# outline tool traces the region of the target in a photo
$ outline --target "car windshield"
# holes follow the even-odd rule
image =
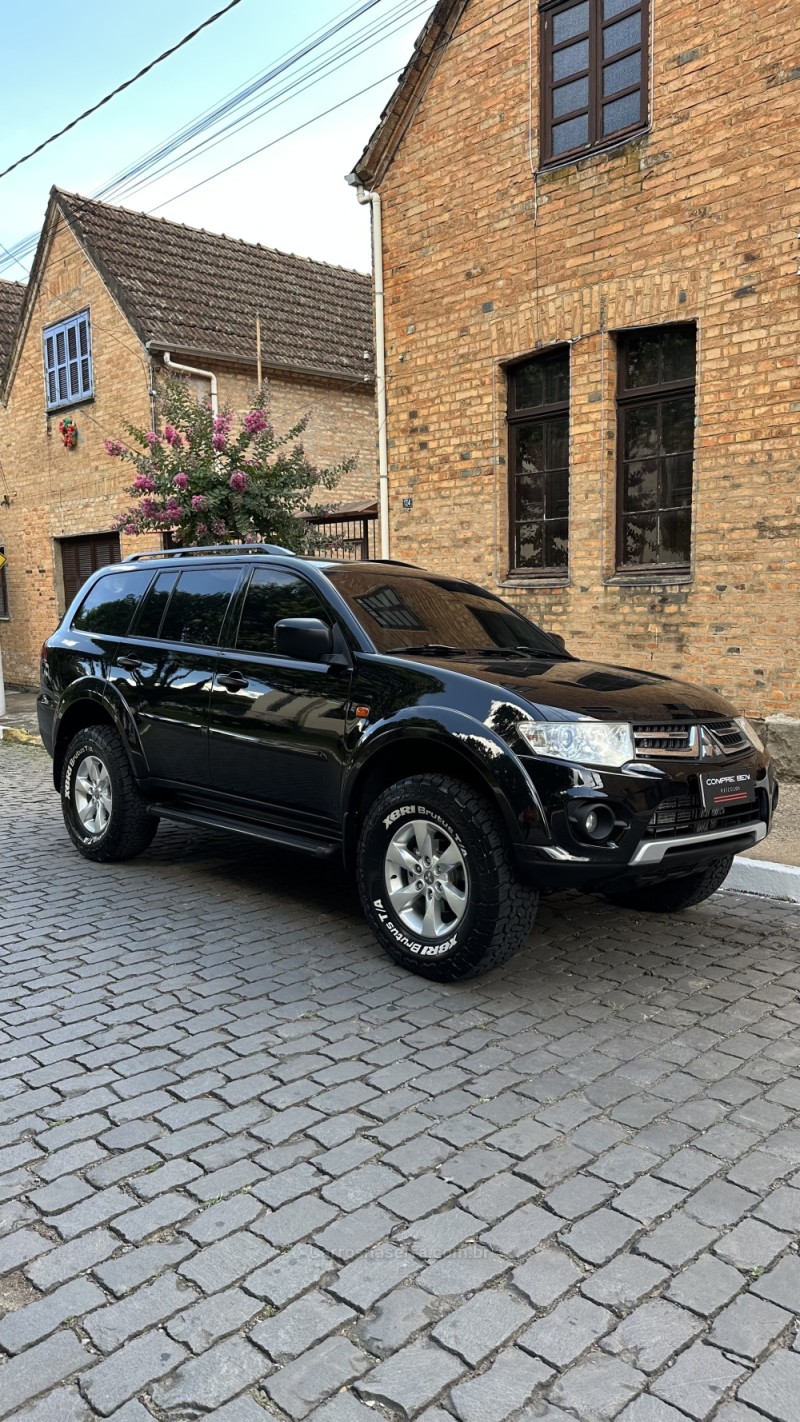
[[[381,653],[401,652],[444,656],[462,652],[496,655],[501,651],[511,655],[517,653],[554,659],[573,659],[541,629],[497,597],[476,585],[421,572],[415,573],[352,565],[326,569],[326,574]]]

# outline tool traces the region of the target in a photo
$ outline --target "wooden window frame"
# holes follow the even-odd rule
[[[645,328],[639,326],[616,334],[617,385],[616,396],[616,454],[615,567],[617,576],[642,579],[649,581],[665,576],[691,573],[691,549],[694,509],[695,447],[692,448],[692,497],[688,506],[690,527],[690,554],[688,560],[669,563],[664,562],[636,563],[624,562],[625,470],[625,420],[627,412],[632,408],[645,405],[657,405],[671,399],[692,397],[696,414],[697,386],[697,369],[692,379],[682,379],[649,386],[628,387],[626,383],[626,343],[628,338],[641,334],[643,330],[664,334],[680,327],[693,329],[696,337],[697,327],[695,322],[673,322]],[[653,511],[658,515],[664,511],[659,502]]]
[[[94,398],[93,361],[90,312],[88,307],[69,318],[45,327],[42,333],[42,342],[46,411],[53,412],[80,404]],[[69,393],[63,398],[51,399],[50,378],[54,375],[57,392],[59,385],[59,373],[63,369]],[[75,335],[76,355],[73,361],[69,358],[68,344],[71,331]],[[59,336],[64,340],[65,357],[63,361],[58,360],[57,343]],[[88,385],[84,382],[81,366],[84,360],[88,362]],[[81,352],[81,334],[85,330],[86,352]],[[76,383],[72,381],[71,364],[77,367]]]
[[[570,516],[567,512],[567,560],[565,564],[536,567],[524,566],[516,564],[517,528],[517,485],[519,476],[516,472],[518,432],[521,428],[557,417],[566,416],[569,427],[571,411],[571,349],[568,343],[560,342],[513,362],[506,367],[507,401],[508,515],[509,580],[567,581],[569,576],[569,556]],[[568,369],[568,391],[566,400],[547,405],[517,408],[515,373],[533,360],[549,358],[557,353],[566,353]],[[569,488],[571,471],[570,450],[568,446],[567,461],[567,479]],[[543,524],[548,521],[543,517]]]
[[[577,42],[585,32],[557,45],[553,44],[553,17],[574,7],[583,0],[540,0],[540,57],[541,137],[540,168],[546,168],[572,162],[586,155],[620,145],[647,130],[649,120],[650,0],[634,0],[607,21],[602,18],[602,0],[589,0],[589,63],[586,69],[570,75],[558,83],[552,81],[552,64],[554,52]],[[607,103],[623,98],[640,89],[640,117],[633,123],[608,135],[603,135],[603,113],[602,76],[604,68],[634,54],[641,49],[639,82],[622,89],[610,96]],[[553,134],[553,94],[556,89],[581,78],[588,78],[588,106],[557,116],[559,124],[586,113],[588,118],[588,142],[556,154],[552,152]],[[603,61],[602,31],[637,13],[641,13],[641,34],[639,43]]]

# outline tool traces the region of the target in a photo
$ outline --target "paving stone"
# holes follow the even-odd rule
[[[456,1354],[471,1367],[475,1367],[506,1342],[532,1317],[530,1308],[511,1294],[496,1288],[477,1295],[450,1314],[432,1330],[432,1339]]]
[[[686,1191],[649,1175],[644,1175],[627,1188],[617,1192],[613,1202],[615,1209],[646,1225],[651,1225],[682,1203],[686,1196]]]
[[[15,1354],[46,1337],[68,1320],[80,1317],[105,1303],[105,1297],[100,1289],[88,1279],[80,1279],[63,1285],[40,1300],[6,1313],[0,1324],[0,1347],[9,1353]]]
[[[437,1168],[454,1156],[452,1146],[429,1135],[417,1136],[383,1156],[383,1164],[388,1165],[407,1177],[419,1175]]]
[[[708,1336],[708,1341],[729,1353],[755,1361],[759,1360],[767,1350],[794,1321],[794,1314],[750,1294],[744,1294],[733,1302],[718,1315]],[[800,1307],[800,1299],[796,1299],[795,1308]]]
[[[324,1338],[352,1321],[355,1316],[353,1310],[316,1290],[307,1294],[286,1306],[251,1330],[250,1337],[277,1364],[285,1363],[308,1351]]]
[[[249,1293],[278,1307],[282,1307],[337,1268],[337,1262],[311,1244],[297,1244],[245,1278],[242,1285]]]
[[[129,1294],[120,1301],[101,1308],[84,1319],[83,1328],[101,1352],[110,1352],[119,1347],[131,1337],[163,1321],[187,1306],[197,1298],[197,1292],[171,1273],[167,1273]]]
[[[640,1394],[619,1416],[619,1422],[685,1422],[685,1414],[678,1411],[660,1399],[650,1394]]]
[[[325,1403],[311,1414],[310,1422],[376,1422],[376,1412],[359,1401],[349,1391],[339,1393],[336,1397]],[[423,1415],[428,1422],[452,1422],[451,1414],[442,1414],[439,1419],[432,1419],[427,1412]]]
[[[669,1298],[705,1318],[711,1317],[745,1287],[747,1281],[736,1269],[710,1254],[703,1254],[693,1263],[674,1277],[665,1292]]]
[[[30,1262],[45,1252],[54,1249],[53,1241],[33,1229],[18,1229],[0,1241],[0,1276],[7,1274]]]
[[[457,1385],[451,1392],[450,1401],[460,1422],[502,1422],[528,1402],[536,1390],[553,1378],[553,1370],[515,1347],[500,1353],[484,1374]]]
[[[233,1288],[202,1300],[170,1320],[166,1328],[170,1336],[185,1344],[196,1354],[202,1353],[222,1338],[245,1327],[262,1309],[262,1302],[240,1289]]]
[[[534,1253],[526,1263],[515,1269],[511,1276],[513,1285],[536,1307],[545,1308],[583,1279],[583,1275],[565,1252],[555,1248],[545,1248]],[[424,1284],[424,1275],[419,1281]]]
[[[709,1247],[717,1237],[718,1230],[712,1229],[693,1220],[682,1211],[676,1211],[673,1215],[640,1239],[636,1247],[638,1251],[672,1268],[676,1269]]]
[[[64,1174],[70,1174],[104,1159],[107,1153],[96,1140],[83,1140],[76,1144],[42,1157],[36,1162],[36,1172],[43,1180],[50,1181]]]
[[[792,1242],[791,1236],[779,1233],[763,1222],[751,1218],[744,1220],[729,1233],[723,1236],[714,1246],[715,1253],[735,1266],[743,1270],[764,1269]]]
[[[332,1393],[352,1382],[370,1368],[373,1360],[358,1349],[346,1338],[338,1336],[325,1340],[298,1359],[282,1368],[266,1380],[265,1389],[271,1399],[297,1422]]]
[[[177,1240],[172,1243],[143,1245],[127,1251],[116,1258],[95,1266],[93,1272],[103,1286],[119,1298],[149,1279],[178,1264],[193,1252],[193,1246],[187,1241]]]
[[[313,1196],[288,1203],[269,1215],[258,1219],[256,1227],[258,1233],[278,1248],[288,1246],[321,1230],[335,1218],[338,1212],[334,1206]]]
[[[340,1218],[316,1235],[315,1243],[337,1259],[344,1262],[351,1260],[391,1234],[397,1223],[394,1217],[377,1205],[369,1205]]]
[[[397,1242],[408,1246],[420,1259],[427,1260],[437,1259],[457,1248],[468,1240],[474,1240],[477,1233],[483,1226],[482,1221],[456,1207],[452,1207],[438,1213],[434,1216],[416,1222],[396,1236]]]
[[[129,1343],[93,1368],[82,1380],[82,1389],[91,1406],[104,1417],[108,1416],[152,1381],[171,1371],[187,1357],[186,1350],[160,1330],[154,1330]]]
[[[640,1391],[647,1381],[643,1374],[617,1359],[595,1356],[580,1363],[559,1377],[550,1387],[548,1395],[556,1405],[566,1408],[583,1422],[607,1422],[618,1416],[620,1409]]]
[[[155,1233],[182,1220],[196,1209],[195,1202],[176,1192],[167,1192],[145,1205],[132,1209],[114,1220],[114,1229],[129,1243],[138,1243]],[[128,1196],[127,1205],[131,1204]]]
[[[772,1191],[764,1202],[760,1203],[754,1213],[757,1218],[765,1221],[776,1228],[797,1235],[800,1231],[800,1189],[783,1186]]]
[[[418,1277],[419,1286],[440,1297],[463,1297],[480,1289],[509,1270],[509,1261],[480,1245],[472,1245],[459,1249],[430,1265]]]
[[[756,1279],[750,1286],[751,1292],[780,1306],[796,1312],[800,1309],[800,1260],[796,1254],[788,1253],[770,1270]]]
[[[781,1349],[773,1353],[745,1382],[738,1390],[738,1397],[775,1422],[796,1422],[798,1414],[798,1398],[800,1394],[800,1355]]]
[[[420,1261],[408,1251],[387,1242],[375,1250],[372,1254],[368,1253],[343,1268],[327,1285],[327,1291],[362,1312],[371,1308],[379,1299],[419,1271],[421,1267]],[[438,1292],[427,1284],[429,1291]]]
[[[479,1236],[480,1242],[489,1248],[517,1260],[530,1254],[541,1242],[555,1234],[564,1222],[558,1217],[536,1205],[526,1205],[503,1220],[491,1230]]]
[[[614,1326],[615,1319],[608,1311],[579,1296],[575,1296],[562,1302],[519,1337],[518,1342],[521,1347],[555,1367],[562,1368],[574,1361]]]
[[[431,1174],[425,1174],[391,1191],[382,1198],[381,1204],[406,1221],[414,1221],[439,1209],[459,1193],[457,1187],[446,1182]]]
[[[669,1276],[669,1271],[653,1261],[634,1254],[624,1252],[587,1277],[581,1287],[581,1292],[598,1304],[628,1312],[644,1297],[654,1292]]]
[[[39,1394],[91,1365],[93,1357],[78,1340],[73,1332],[64,1330],[26,1350],[9,1361],[0,1364],[0,1417],[17,1416],[21,1407]]]
[[[686,1189],[695,1189],[702,1185],[720,1170],[720,1163],[712,1156],[689,1145],[678,1151],[653,1171],[665,1180]]]
[[[378,1303],[371,1314],[358,1325],[354,1335],[366,1349],[380,1357],[390,1356],[401,1348],[417,1333],[435,1323],[447,1310],[447,1306],[419,1287],[410,1285],[394,1290]]]
[[[251,1394],[243,1394],[210,1413],[204,1415],[208,1422],[268,1422],[278,1416],[273,1411],[257,1402]],[[151,1414],[147,1414],[147,1419],[142,1418],[140,1422],[148,1422]],[[111,1421],[116,1422],[116,1418]]]
[[[147,1201],[155,1198],[159,1195],[185,1185],[201,1176],[203,1172],[199,1166],[190,1161],[179,1158],[170,1161],[165,1164],[156,1156],[159,1168],[150,1171],[131,1181],[131,1187],[138,1198]]]
[[[79,1177],[72,1175],[64,1175],[42,1189],[31,1192],[28,1197],[38,1210],[45,1214],[51,1214],[65,1209],[92,1195],[94,1192],[91,1185]]]
[[[553,1140],[555,1136],[554,1130],[542,1124],[531,1117],[527,1117],[513,1124],[493,1133],[486,1138],[486,1144],[499,1151],[504,1152],[520,1160],[526,1160]]]
[[[119,1240],[114,1238],[108,1231],[100,1229],[92,1232],[57,1248],[51,1248],[49,1253],[42,1255],[25,1269],[26,1275],[36,1287],[43,1290],[67,1281],[91,1268],[97,1263],[108,1258],[119,1246]]]
[[[678,1352],[703,1331],[703,1326],[693,1314],[661,1299],[656,1299],[644,1303],[625,1319],[613,1333],[602,1341],[602,1349],[619,1356],[646,1374],[658,1371]]]
[[[355,1390],[365,1399],[396,1408],[406,1417],[411,1417],[431,1403],[464,1373],[464,1365],[456,1356],[426,1339],[409,1345],[381,1363],[355,1385]]]
[[[738,1161],[727,1172],[727,1179],[733,1183],[758,1194],[766,1195],[774,1182],[789,1173],[791,1166],[779,1157],[762,1151],[753,1151]]]
[[[698,1422],[705,1422],[712,1414],[722,1398],[747,1373],[745,1368],[730,1361],[721,1352],[702,1342],[696,1342],[678,1357],[673,1366],[650,1383],[651,1391]]]
[[[764,1414],[756,1411],[740,1402],[728,1402],[715,1416],[714,1422],[763,1422]]]
[[[568,1220],[575,1220],[596,1209],[615,1194],[613,1186],[602,1180],[579,1173],[554,1188],[546,1195],[543,1203],[551,1210]]]
[[[274,1257],[276,1250],[259,1237],[246,1231],[242,1231],[201,1250],[181,1265],[178,1273],[198,1284],[205,1294],[214,1293],[250,1275],[254,1265],[263,1264]]]
[[[188,1223],[182,1227],[182,1231],[198,1244],[203,1245],[212,1243],[249,1225],[263,1213],[262,1204],[246,1195],[239,1195],[209,1206]]]
[[[211,1409],[220,1405],[266,1376],[272,1367],[262,1353],[244,1338],[234,1337],[217,1344],[198,1357],[190,1358],[162,1381],[157,1382],[150,1391],[156,1407],[165,1409],[198,1408]]]
[[[75,1386],[59,1387],[40,1400],[32,1403],[14,1414],[15,1422],[92,1422],[92,1414]],[[128,1422],[122,1413],[118,1413],[113,1422]],[[130,1422],[144,1422],[144,1420],[131,1417]]]
[[[603,1264],[626,1247],[641,1229],[638,1223],[610,1208],[602,1207],[579,1221],[560,1236],[561,1241],[578,1257],[592,1264]]]
[[[332,1182],[327,1182],[323,1176],[321,1193],[324,1199],[347,1211],[355,1210],[381,1197],[387,1197],[384,1203],[388,1203],[391,1209],[391,1193],[396,1187],[404,1185],[402,1175],[381,1164],[367,1164]]]
[[[758,1203],[758,1197],[723,1179],[715,1179],[700,1189],[686,1201],[685,1208],[687,1214],[706,1225],[722,1227],[736,1223],[754,1205]]]
[[[160,1157],[146,1147],[139,1147],[138,1149],[116,1155],[101,1161],[86,1171],[86,1179],[99,1188],[104,1188],[130,1178],[140,1172],[161,1164]],[[140,1182],[132,1180],[134,1187]]]

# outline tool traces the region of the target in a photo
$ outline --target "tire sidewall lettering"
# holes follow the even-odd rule
[[[425,958],[438,958],[454,951],[458,946],[466,925],[463,919],[457,931],[441,942],[422,942],[410,937],[396,921],[381,897],[373,897],[372,908],[383,930],[389,933],[400,948],[416,957]],[[427,805],[419,804],[403,804],[382,817],[380,822],[389,840],[401,821],[423,818],[441,827],[453,839],[466,862],[469,858],[469,852],[459,832],[448,818]],[[383,843],[380,854],[380,863],[376,868],[376,878],[379,885],[382,879],[382,867],[388,840]],[[473,916],[468,909],[467,920]]]
[[[69,817],[69,826],[75,839],[85,846],[94,846],[100,844],[107,835],[112,822],[110,818],[108,824],[101,834],[95,835],[87,834],[82,828],[74,807],[74,776],[77,767],[88,754],[97,753],[88,741],[84,743],[70,755],[65,765],[62,796],[62,802]],[[103,759],[106,770],[110,775],[108,766]]]

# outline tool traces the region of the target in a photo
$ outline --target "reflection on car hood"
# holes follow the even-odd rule
[[[536,657],[529,659],[519,655],[482,657],[478,652],[444,657],[428,655],[419,659],[420,663],[471,676],[504,689],[536,705],[556,719],[559,710],[606,720],[665,721],[709,717],[726,717],[738,714],[731,704],[715,692],[651,672],[581,660],[552,660]]]

